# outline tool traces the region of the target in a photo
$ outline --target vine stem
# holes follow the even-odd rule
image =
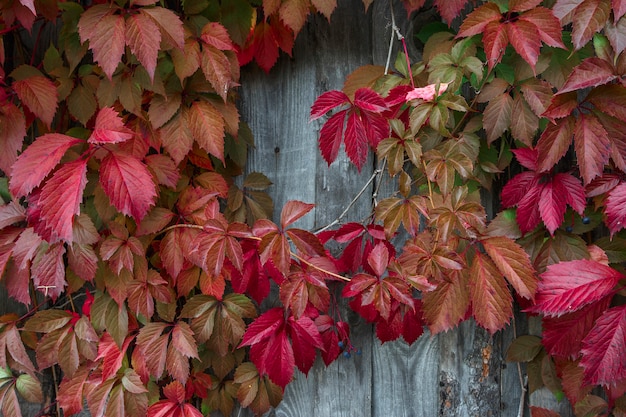
[[[343,211],[334,221],[327,225],[315,231],[314,233],[319,233],[324,231],[340,223],[342,219],[346,216],[349,211],[364,193],[370,185],[382,171],[382,169],[376,169],[365,184],[357,194]]]
[[[520,400],[518,410],[518,417],[523,417],[524,411],[525,399],[527,391],[525,382],[525,378],[523,375],[520,362],[516,362],[521,392]],[[513,335],[516,340],[517,335],[516,322],[515,317],[512,317],[512,323]]]

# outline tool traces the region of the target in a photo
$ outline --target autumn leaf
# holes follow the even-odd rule
[[[100,170],[100,183],[111,202],[121,213],[131,216],[140,221],[147,213],[149,209],[154,203],[156,196],[156,188],[151,176],[147,168],[141,161],[134,157],[120,152],[110,152],[104,158],[101,163]]]
[[[575,260],[547,266],[547,270],[541,276],[534,305],[527,310],[539,313],[552,317],[575,311],[589,304],[597,301],[614,291],[615,286],[619,280],[623,278],[622,274],[610,267],[595,261],[587,260]]]
[[[12,86],[20,100],[30,111],[38,117],[50,128],[58,105],[58,96],[56,87],[53,82],[44,76],[37,70],[23,64],[12,72],[11,76],[16,79]]]
[[[610,386],[618,381],[626,380],[626,368],[623,362],[623,347],[626,342],[626,306],[618,306],[606,310],[603,315],[598,318],[593,329],[588,334],[583,341],[583,346],[581,350],[583,357],[580,363],[585,370],[585,382],[596,385]]]
[[[88,140],[88,142],[95,144],[117,143],[125,141],[132,138],[134,134],[131,130],[126,127],[116,111],[109,107],[107,107],[100,110],[97,115],[96,118],[94,130]]]
[[[151,81],[154,81],[154,77],[157,63],[157,56],[160,48],[161,38],[161,33],[157,25],[149,15],[141,13],[131,14],[125,20],[125,43],[147,71]]]
[[[511,239],[503,237],[492,237],[481,241],[481,242],[489,256],[499,270],[520,296],[529,299],[534,299],[538,281],[534,274],[530,259],[526,252],[516,243]]]
[[[509,291],[503,276],[490,259],[480,253],[476,253],[471,267],[469,284],[470,292],[470,299],[472,303],[472,313],[478,324],[485,328],[492,334],[501,329],[508,323],[513,313],[512,306],[512,297]]]
[[[23,113],[12,103],[7,102],[0,104],[0,170],[4,171],[7,175],[11,174],[12,166],[18,158],[18,151],[21,150],[24,138],[26,135],[26,122]]]

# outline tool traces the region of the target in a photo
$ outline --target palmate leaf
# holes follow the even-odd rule
[[[574,138],[576,154],[581,174],[585,184],[589,184],[593,179],[601,174],[610,156],[610,141],[607,132],[598,119],[592,114],[580,114],[576,120],[576,126],[574,132]]]
[[[534,299],[538,281],[534,274],[530,259],[526,252],[514,240],[504,237],[492,237],[481,241],[481,242],[487,253],[498,269],[513,287],[519,295],[530,300]]]
[[[458,17],[460,13],[464,8],[468,1],[469,0],[435,0],[435,5],[439,13],[448,24],[451,25],[453,20]]]
[[[467,288],[468,282],[468,270],[452,272],[449,279],[440,283],[433,291],[422,293],[423,309],[424,318],[432,334],[436,334],[454,328],[460,321],[464,319],[470,304],[470,299],[469,292]]]
[[[51,126],[57,107],[58,96],[56,87],[52,81],[42,75],[37,75],[38,70],[32,75],[31,67],[25,66],[21,66],[12,72],[11,76],[16,79],[12,86],[21,101],[33,114],[39,118],[49,127]],[[20,76],[23,70],[26,76]]]
[[[586,45],[592,38],[595,33],[600,31],[605,25],[609,18],[611,10],[611,6],[608,1],[598,0],[586,0],[575,8],[572,18],[572,42],[576,50],[580,49]]]
[[[104,158],[101,163],[100,170],[100,184],[114,206],[122,213],[133,217],[138,220],[142,219],[154,203],[156,196],[156,188],[151,175],[146,167],[141,161],[134,157],[120,152],[110,152]]]
[[[161,41],[161,33],[157,25],[149,15],[140,12],[135,14],[130,14],[125,21],[125,42],[132,52],[147,71],[151,81],[153,81],[157,62],[157,57]]]
[[[563,262],[548,266],[547,270],[541,276],[534,306],[529,307],[528,311],[539,313],[552,317],[561,315],[575,311],[591,303],[595,302],[612,293],[617,282],[624,277],[621,273],[610,267],[592,260],[573,260],[575,261]]]
[[[95,144],[117,143],[126,141],[134,136],[134,133],[124,125],[123,121],[119,116],[119,115],[113,108],[105,107],[99,111],[96,117],[95,126],[93,131],[88,140],[88,142]]]
[[[585,382],[596,385],[610,386],[623,381],[626,377],[626,367],[623,360],[623,349],[626,343],[626,306],[617,306],[609,309],[597,320],[594,327],[584,339],[582,352],[583,357],[580,363],[585,370]]]

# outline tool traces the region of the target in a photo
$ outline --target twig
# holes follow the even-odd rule
[[[517,362],[517,368],[521,391],[520,401],[518,409],[518,417],[523,417],[524,413],[525,398],[527,392],[525,380],[526,379],[523,375],[520,362]],[[517,338],[516,323],[515,317],[513,317],[512,322],[513,334],[514,338]]]
[[[318,233],[327,230],[332,227],[340,223],[342,219],[346,216],[349,211],[359,198],[362,196],[369,186],[382,171],[381,169],[376,169],[372,174],[366,183],[348,205],[340,215],[334,221],[327,225],[315,231],[314,233]]]
[[[388,75],[393,47],[393,44],[395,32],[394,27],[395,29],[395,17],[393,11],[393,0],[389,1],[392,19],[392,27],[390,39],[389,44],[387,59],[385,67],[384,75]]]
[[[340,275],[326,270],[318,266],[311,263],[299,256],[293,252],[291,252],[291,256],[292,256],[301,262],[325,274],[327,274],[336,278],[342,280],[346,282],[350,282],[350,279],[346,277]]]
[[[61,414],[60,405],[58,399],[58,388],[57,388],[61,381],[57,381],[56,365],[51,366],[53,377],[54,383],[53,383],[55,395],[55,401],[57,417],[63,415]]]

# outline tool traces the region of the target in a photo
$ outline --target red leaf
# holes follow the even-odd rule
[[[514,48],[527,63],[534,69],[538,59],[541,43],[538,27],[533,23],[520,19],[516,22],[513,22],[505,25],[507,33],[507,36]]]
[[[457,37],[467,37],[482,33],[491,22],[498,22],[502,16],[498,5],[494,3],[487,3],[476,9],[466,17],[460,27]]]
[[[469,292],[467,288],[468,282],[466,274],[461,272],[451,274],[449,281],[445,281],[439,284],[435,290],[428,292],[422,294],[423,298],[423,304],[424,318],[432,334],[434,334],[449,330],[455,327],[465,316],[469,306]]]
[[[21,221],[25,219],[25,211],[23,206],[14,201],[12,201],[7,204],[0,207],[0,229],[3,229],[13,224]],[[1,272],[3,268],[0,268]]]
[[[602,112],[614,117],[625,123],[626,121],[626,88],[618,84],[610,84],[594,88],[589,94],[586,99]]]
[[[65,253],[65,249],[63,245],[57,243],[52,246],[46,251],[38,255],[33,262],[32,269],[32,279],[36,289],[47,297],[49,296],[54,300],[63,293],[66,285],[65,276],[65,266],[63,256]]]
[[[624,351],[626,344],[626,306],[619,306],[607,310],[596,322],[595,326],[589,333],[583,342],[583,347],[581,351],[583,355],[580,365],[585,369],[585,382],[595,385],[611,386],[620,381],[626,380],[626,366],[623,359]]]
[[[440,15],[441,15],[448,25],[451,25],[453,20],[460,15],[461,11],[464,9],[466,4],[467,4],[468,0],[435,0],[435,5]]]
[[[539,33],[540,39],[547,45],[553,47],[566,49],[562,39],[561,26],[559,20],[552,14],[552,10],[541,7],[536,7],[520,15],[519,19],[527,21],[535,25]]]
[[[383,98],[378,95],[375,91],[369,88],[360,88],[355,92],[354,105],[358,108],[368,112],[379,113],[388,110],[388,108]]]
[[[574,68],[565,83],[559,91],[559,94],[582,89],[599,86],[609,83],[618,77],[615,74],[612,66],[609,62],[597,57],[591,57],[586,59],[580,64]]]
[[[530,170],[535,171],[537,170],[538,157],[539,157],[537,150],[532,148],[519,148],[515,149],[512,149],[512,151],[519,163],[524,167]]]
[[[530,408],[531,412],[531,417],[560,417],[560,414],[552,410],[535,406],[531,406]]]
[[[347,112],[347,110],[342,110],[329,118],[325,123],[320,131],[319,146],[322,156],[329,166],[337,158],[341,144],[344,130],[344,124]]]
[[[547,316],[558,316],[578,310],[588,304],[599,300],[613,292],[616,284],[624,276],[612,268],[598,262],[589,260],[574,260],[551,265],[548,266],[546,272],[542,273],[534,306],[530,307],[528,311],[542,313]]]
[[[80,214],[80,205],[83,199],[83,194],[87,181],[87,160],[77,160],[64,165],[54,173],[42,188],[40,196],[37,202],[39,209],[40,221],[52,232],[52,236],[64,240],[70,244],[73,240],[73,222],[74,216]]]
[[[224,163],[224,141],[225,123],[222,114],[212,105],[205,101],[195,101],[192,105],[189,111],[189,128],[193,137],[200,147],[216,157]]]
[[[570,174],[558,173],[552,178],[553,185],[557,192],[562,193],[565,197],[566,202],[580,215],[582,216],[586,206],[585,190],[579,179]]]
[[[386,246],[382,243],[378,243],[372,250],[367,258],[368,264],[372,269],[372,270],[377,277],[382,277],[387,268],[389,261],[389,252]]]
[[[554,123],[549,123],[541,135],[537,143],[536,147],[538,154],[538,161],[537,172],[543,172],[550,171],[566,153],[571,144],[575,129],[576,118],[573,116],[569,116]]]
[[[94,55],[94,59],[102,68],[107,77],[111,80],[124,52],[125,42],[125,21],[124,16],[113,14],[116,9],[111,8],[107,5],[96,5],[86,10],[82,15],[78,23],[78,32],[83,43],[89,41],[89,45]]]
[[[292,201],[287,202],[283,208],[281,214],[281,228],[284,229],[288,226],[292,224],[312,210],[315,206],[314,204],[310,204],[299,201]]]
[[[483,42],[488,63],[488,68],[491,69],[502,59],[509,41],[505,27],[506,25],[501,24],[497,21],[492,21],[486,26],[483,38]],[[498,7],[493,4],[497,9]]]
[[[227,99],[227,94],[230,87],[236,84],[233,79],[231,71],[231,64],[227,56],[220,50],[210,45],[205,45],[202,50],[201,55],[201,68],[206,78],[211,84],[214,89],[226,103]]]
[[[316,357],[316,348],[321,349],[324,345],[316,325],[308,316],[304,315],[296,320],[294,316],[290,316],[288,322],[288,331],[293,345],[295,366],[306,375],[313,365]]]
[[[26,123],[22,111],[10,102],[0,104],[0,168],[7,176],[11,175],[11,168],[17,159],[19,150],[21,150],[24,138],[26,135]]]
[[[10,180],[10,191],[17,198],[23,197],[31,192],[35,187],[39,186],[41,182],[52,170],[59,162],[69,148],[81,142],[80,140],[72,137],[60,134],[53,133],[43,135],[38,138],[30,145],[26,149],[18,158],[12,169],[12,176]]]
[[[350,111],[347,122],[344,141],[346,153],[351,161],[353,162],[359,171],[367,160],[368,152],[368,137],[366,128],[362,116],[355,111]]]
[[[574,14],[572,33],[572,42],[576,50],[581,49],[588,42],[592,39],[593,35],[604,27],[609,17],[611,5],[608,1],[596,0],[585,0],[576,7]]]
[[[544,317],[542,321],[542,342],[549,354],[553,356],[575,359],[579,356],[584,338],[593,327],[596,320],[608,308],[611,298],[607,296],[574,312],[563,315],[559,317]]]
[[[349,99],[347,95],[342,91],[337,90],[333,90],[324,93],[319,96],[315,101],[311,107],[310,116],[310,121],[316,120],[324,115],[329,111],[336,107],[340,106],[344,104],[349,103]]]
[[[116,111],[109,107],[107,107],[100,110],[96,118],[94,130],[88,140],[88,142],[96,144],[117,143],[125,141],[132,138],[134,134],[131,130],[126,127]]]
[[[537,184],[535,172],[525,171],[517,175],[507,182],[501,193],[501,204],[506,208],[514,206],[524,199],[530,189],[535,188]]]
[[[554,186],[553,180],[543,183],[538,201],[539,205],[539,211],[542,219],[547,229],[553,236],[555,231],[563,221],[566,208],[566,203],[565,196],[561,192],[562,190]]]
[[[610,148],[611,144],[608,135],[606,131],[598,119],[592,114],[581,114],[577,118],[574,133],[575,150],[581,175],[585,184],[589,184],[594,178],[602,174],[605,165],[608,161],[610,154]]]
[[[152,18],[145,14],[140,13],[130,14],[126,20],[125,42],[135,56],[146,70],[151,80],[153,80],[156,67],[158,53],[161,41],[161,34],[157,25]]]
[[[492,334],[501,329],[508,323],[513,313],[512,306],[513,300],[501,273],[497,269],[490,259],[479,253],[476,253],[470,272],[470,296],[472,303],[472,311],[477,323],[486,329]]]
[[[70,379],[66,375],[61,382],[59,388],[59,392],[57,398],[61,407],[66,415],[73,415],[78,413],[83,410],[84,401],[85,395],[83,395],[85,384],[92,371],[86,365],[78,369]]]
[[[258,23],[254,29],[254,44],[253,44],[255,60],[264,71],[267,72],[272,68],[278,59],[279,53],[278,44],[274,36],[274,32],[268,23],[263,21]]]
[[[607,217],[607,225],[612,235],[614,234],[626,226],[626,183],[622,183],[610,191],[606,200],[605,212]]]
[[[45,123],[50,128],[57,108],[57,90],[55,84],[45,77],[37,75],[15,81],[12,86],[18,96],[22,102],[28,109]]]
[[[100,168],[100,182],[105,192],[114,206],[122,213],[131,216],[137,220],[141,220],[145,216],[149,209],[154,203],[156,196],[156,188],[151,175],[145,165],[137,159],[131,156],[121,153],[110,152],[102,161]]]

